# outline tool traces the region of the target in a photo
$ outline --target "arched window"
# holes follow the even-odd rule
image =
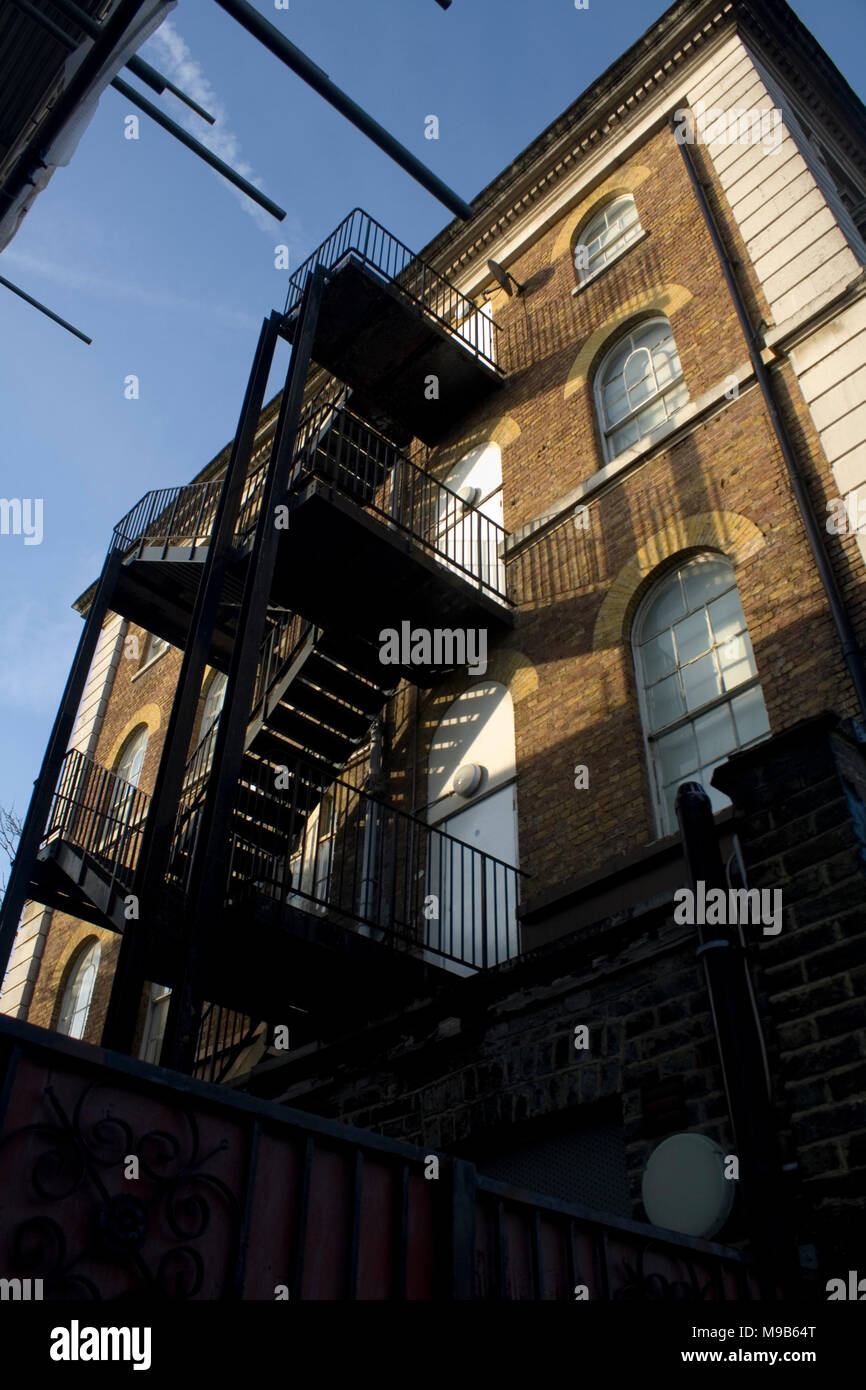
[[[116,762],[114,770],[119,778],[133,787],[137,787],[148,742],[148,729],[146,725],[141,725],[130,734],[123,746]]]
[[[713,770],[731,754],[764,739],[771,731],[732,565],[720,555],[702,555],[689,560],[666,574],[650,591],[639,608],[633,628],[633,646],[660,831],[663,835],[676,831],[675,796],[681,781],[698,781],[705,787],[715,812],[730,803],[710,782]]]
[[[210,730],[221,712],[225,696],[227,681],[226,675],[221,672],[215,672],[211,678],[207,688],[201,724],[201,737],[205,736]]]
[[[117,778],[111,788],[106,817],[106,827],[101,846],[105,852],[111,847],[117,850],[122,835],[132,818],[135,795],[148,743],[149,731],[146,725],[140,725],[129,736],[124,743],[113,769]]]
[[[57,1031],[73,1038],[82,1038],[85,1030],[101,956],[101,948],[98,941],[92,939],[80,949],[69,974],[62,1001]]]
[[[665,318],[656,318],[641,324],[615,343],[602,362],[596,375],[596,399],[606,458],[610,460],[667,423],[688,400],[688,393],[669,321]]]
[[[427,945],[477,966],[492,964],[518,953],[516,876],[502,867],[518,863],[513,699],[505,686],[492,680],[472,685],[448,707],[434,734],[428,760],[428,823],[444,834],[431,834],[427,860],[425,893],[436,897],[438,915],[427,920]],[[467,845],[492,859],[463,850]]]
[[[593,215],[580,231],[573,248],[574,261],[579,283],[583,283],[590,279],[605,265],[615,259],[641,234],[642,230],[634,198],[628,194],[615,199]]]

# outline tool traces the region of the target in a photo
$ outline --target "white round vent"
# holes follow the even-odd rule
[[[458,495],[467,508],[474,507],[478,501],[481,495],[481,488],[470,485],[466,485],[458,489]]]
[[[480,786],[483,774],[483,768],[476,763],[462,765],[455,774],[453,782],[453,789],[456,794],[462,797],[470,797],[477,791]]]
[[[703,1134],[681,1133],[670,1137],[657,1146],[647,1162],[642,1181],[642,1199],[649,1220],[653,1225],[693,1237],[711,1237],[723,1226],[733,1205],[735,1182],[725,1177],[725,1152],[718,1143]]]

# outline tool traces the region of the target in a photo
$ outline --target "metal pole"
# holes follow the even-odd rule
[[[22,910],[28,898],[33,870],[47,822],[51,805],[100,636],[121,563],[121,553],[110,551],[106,558],[79,642],[29,806],[0,912],[0,982],[4,978],[13,947]]]
[[[4,277],[0,275],[0,283],[15,294],[88,345],[92,345],[92,339],[76,328],[51,310]]]
[[[226,855],[255,684],[258,654],[263,640],[267,609],[280,537],[273,518],[277,499],[284,496],[292,461],[326,273],[320,266],[308,277],[302,303],[299,326],[284,390],[252,552],[249,559],[223,706],[215,740],[213,766],[202,808],[199,830],[190,870],[183,984],[172,995],[163,1045],[162,1064],[190,1072],[194,1065],[198,1020],[203,999],[201,953],[211,927],[224,911],[226,891]]]
[[[175,122],[168,117],[155,105],[118,77],[110,84],[129,101],[137,106],[159,125],[279,221],[285,218],[286,212]]]
[[[138,922],[127,923],[124,931],[102,1037],[102,1045],[123,1052],[131,1049],[144,976],[142,968],[143,936],[165,881],[176,817],[205,669],[210,655],[223,586],[258,423],[278,337],[279,315],[273,314],[263,323],[219,500],[191,618],[189,630],[139,854],[133,890],[148,905]]]
[[[749,980],[743,935],[738,924],[715,925],[697,922],[698,957],[702,959],[732,1131],[741,1167],[740,1186],[751,1240],[759,1266],[764,1298],[776,1298],[776,1286],[793,1263],[786,1248],[789,1242],[783,1226],[778,1193],[782,1172],[764,1058],[764,1046]],[[709,797],[699,782],[686,782],[677,789],[676,810],[692,892],[721,889],[727,894],[728,886]]]
[[[149,86],[159,95],[167,89],[212,126],[215,122],[215,118],[156,69],[137,56],[133,56],[127,62],[125,66]],[[76,23],[92,38],[97,38],[103,27],[72,0],[50,0],[53,6]],[[55,31],[58,27],[35,11],[32,16],[49,26]],[[22,4],[22,0],[13,0],[29,13],[34,11],[30,4]],[[73,39],[72,46],[78,47]],[[66,38],[65,31],[60,31]]]
[[[464,220],[470,220],[474,214],[472,208],[330,80],[325,73],[245,0],[216,0],[217,4],[269,50],[275,56],[306,82],[452,212]]]

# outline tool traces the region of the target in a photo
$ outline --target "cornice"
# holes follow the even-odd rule
[[[672,7],[473,201],[477,213],[470,225],[456,218],[418,254],[447,276],[460,274],[519,219],[540,202],[608,139],[618,134],[693,62],[694,58],[727,30],[733,29],[741,0],[683,0]]]
[[[449,279],[462,276],[531,209],[536,210],[575,170],[630,125],[637,115],[654,103],[658,93],[681,79],[695,60],[727,33],[738,33],[797,92],[852,161],[866,173],[866,108],[785,0],[684,0],[671,8],[509,166],[472,201],[477,213],[470,225],[455,218],[419,254]],[[835,114],[842,103],[844,119]]]

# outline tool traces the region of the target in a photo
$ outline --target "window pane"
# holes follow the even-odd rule
[[[611,457],[614,458],[634,445],[640,439],[643,432],[637,422],[633,420],[614,432],[609,437],[609,445]]]
[[[723,560],[709,560],[688,565],[683,572],[683,578],[689,610],[700,606],[732,586],[733,578],[730,566]]]
[[[674,628],[677,652],[680,665],[688,662],[710,650],[712,643],[705,609],[702,609],[676,624]]]
[[[650,726],[652,731],[663,727],[677,719],[685,712],[678,680],[676,676],[672,676],[649,688],[647,693],[649,708]]]
[[[661,588],[656,598],[649,606],[643,622],[643,632],[646,636],[657,633],[671,625],[685,613],[685,609],[679,575],[675,575],[664,582],[666,586]]]
[[[668,416],[669,419],[679,410],[687,404],[689,399],[688,390],[684,381],[680,380],[664,397]]]
[[[694,727],[700,753],[701,762],[705,764],[723,758],[736,747],[736,739],[732,717],[729,706],[725,704],[708,712],[695,720]]]
[[[624,381],[630,393],[652,377],[652,362],[649,352],[644,348],[639,348],[631,354],[624,365]]]
[[[676,660],[671,632],[668,630],[657,637],[651,638],[641,649],[641,653],[647,682],[651,684],[668,675],[676,669]]]
[[[635,347],[642,346],[652,349],[656,348],[658,344],[670,335],[671,331],[669,324],[665,321],[656,321],[639,328],[633,335],[633,340]]]
[[[691,725],[687,725],[659,739],[655,745],[661,777],[663,784],[688,780],[698,767],[700,762],[697,750],[695,736]]]
[[[681,673],[688,710],[694,709],[709,701],[721,693],[720,684],[714,658],[711,653],[683,668]]]
[[[664,829],[669,833],[676,830],[678,825],[675,807],[675,801],[678,788],[678,784],[674,783],[664,788],[663,794],[664,812]]]
[[[711,785],[711,778],[716,768],[728,760],[723,757],[701,770],[700,779],[710,799],[712,812],[715,813],[731,805],[730,799],[719,790]]]
[[[652,430],[666,422],[668,416],[664,401],[656,397],[651,404],[644,408],[636,418],[636,423],[639,428],[639,437],[647,436]]]
[[[762,693],[758,686],[734,698],[730,703],[740,744],[743,746],[768,734],[770,730],[770,726]]]
[[[709,608],[710,621],[715,641],[719,644],[725,643],[746,627],[745,618],[737,590],[733,587],[728,593],[710,603]]]
[[[744,632],[718,649],[718,655],[723,674],[725,689],[730,690],[757,674],[749,636]]]
[[[629,414],[630,408],[628,400],[624,390],[610,392],[610,396],[605,392],[605,413],[607,426],[614,425]]]

